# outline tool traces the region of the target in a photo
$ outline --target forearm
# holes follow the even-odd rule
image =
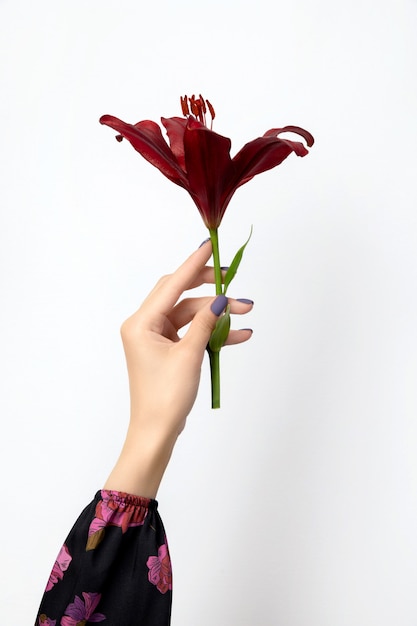
[[[148,429],[131,422],[121,453],[105,484],[104,489],[119,491],[150,498],[155,498],[161,481],[171,456],[178,434],[164,431],[156,431]]]

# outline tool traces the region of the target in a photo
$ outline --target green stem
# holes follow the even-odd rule
[[[209,357],[210,361],[211,381],[211,387],[212,409],[220,408],[220,352],[218,351],[214,352],[209,349],[208,350]]]
[[[212,244],[212,250],[214,266],[215,278],[216,291],[216,295],[219,295],[223,293],[222,284],[222,274],[221,270],[219,249],[218,232],[217,228],[215,229],[209,229],[210,237]]]
[[[212,350],[208,349],[210,361],[212,408],[220,408],[220,351],[213,352]],[[212,244],[213,263],[214,265],[215,281],[216,295],[220,295],[223,293],[222,280],[222,274],[220,260],[218,234],[218,228],[213,229],[209,229],[210,237]]]

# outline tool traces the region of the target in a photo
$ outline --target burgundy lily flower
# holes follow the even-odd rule
[[[141,155],[164,174],[171,181],[187,190],[191,196],[209,230],[218,229],[226,209],[235,191],[258,174],[275,167],[281,163],[293,152],[298,156],[304,156],[309,153],[303,143],[279,137],[284,133],[291,132],[302,136],[310,148],[315,140],[308,131],[293,125],[266,131],[263,136],[248,142],[232,159],[230,156],[231,140],[216,133],[206,125],[206,113],[208,109],[213,120],[215,115],[212,105],[201,96],[197,99],[193,96],[189,99],[186,95],[181,101],[184,117],[160,118],[167,132],[169,144],[165,141],[159,126],[154,121],[144,120],[132,125],[110,115],[105,115],[100,118],[100,123],[110,126],[120,134],[116,137],[120,141],[125,137]]]
[[[201,96],[181,97],[183,117],[160,118],[168,136],[168,142],[164,139],[160,126],[153,121],[144,120],[132,125],[110,115],[101,116],[100,122],[111,127],[119,133],[116,138],[119,142],[125,137],[137,151],[171,181],[187,190],[196,205],[209,232],[212,243],[216,293],[224,295],[239,266],[246,244],[239,250],[229,267],[223,280],[219,253],[218,230],[226,209],[236,190],[255,176],[280,164],[293,152],[302,157],[309,153],[304,143],[280,137],[285,133],[295,133],[304,139],[309,148],[314,144],[314,138],[308,131],[296,126],[288,126],[267,130],[264,135],[247,143],[234,157],[230,156],[231,140],[213,131],[212,124],[215,114],[212,104]],[[227,306],[225,313],[218,321],[207,348],[210,359],[212,386],[212,408],[220,407],[219,353],[227,337],[230,325],[230,312]],[[209,128],[206,122],[207,110],[212,118]]]

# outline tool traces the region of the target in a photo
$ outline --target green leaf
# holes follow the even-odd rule
[[[212,352],[219,352],[221,348],[224,344],[226,340],[229,333],[231,320],[230,319],[230,306],[228,305],[222,317],[218,320],[210,338],[209,343],[209,347]]]
[[[238,251],[235,255],[232,262],[229,267],[226,273],[224,280],[223,294],[226,294],[227,289],[231,282],[235,276],[238,268],[242,259],[244,251],[252,235],[253,227],[252,225],[249,236],[245,243]]]

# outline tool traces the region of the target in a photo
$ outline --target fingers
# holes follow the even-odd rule
[[[231,330],[224,345],[236,345],[244,342],[249,340],[253,333],[252,329],[247,328],[245,329],[235,330]]]
[[[187,323],[192,319],[190,327],[182,341],[191,346],[196,350],[204,350],[209,340],[218,319],[223,312],[228,303],[230,306],[230,312],[234,314],[244,314],[250,311],[253,306],[253,302],[249,300],[237,300],[225,298],[225,296],[217,296],[215,299],[211,298],[188,299],[183,306],[178,305],[178,321],[180,318]],[[252,334],[252,330],[248,329],[230,331],[225,345],[234,345],[248,340]],[[203,307],[200,305],[205,301]],[[191,319],[192,312],[194,312]]]
[[[178,300],[183,292],[193,287],[199,286],[208,280],[208,282],[214,282],[214,277],[210,268],[205,268],[206,264],[210,257],[212,252],[211,242],[208,241],[195,251],[173,274],[163,277],[149,295],[141,307],[144,311],[149,308],[153,314],[157,313],[167,315]]]
[[[214,267],[210,266],[206,266],[202,268],[202,269],[196,277],[194,281],[189,285],[187,289],[192,289],[200,286],[204,284],[214,284],[215,282]]]
[[[193,353],[203,355],[211,334],[215,327],[217,321],[224,311],[229,300],[223,295],[219,295],[208,303],[195,314],[190,326],[182,341],[183,347],[189,347]]]
[[[198,298],[188,298],[183,300],[177,305],[174,308],[168,316],[168,318],[171,323],[177,330],[183,327],[191,321],[199,310],[213,301],[213,297],[202,297]],[[230,306],[230,313],[239,315],[247,313],[253,308],[253,301],[239,300],[228,298],[228,303]]]

